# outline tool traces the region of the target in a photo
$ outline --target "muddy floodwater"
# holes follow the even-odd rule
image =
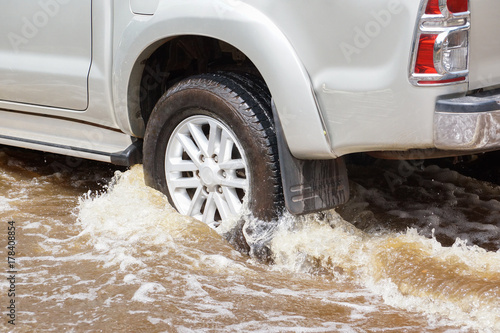
[[[357,164],[350,167],[352,198],[347,204],[329,212],[301,217],[284,216],[272,225],[246,218],[245,235],[252,248],[250,256],[236,251],[221,234],[229,235],[237,221],[228,221],[215,231],[202,223],[176,213],[163,195],[145,186],[141,166],[121,170],[111,165],[28,151],[0,147],[0,282],[0,332],[378,332],[500,332],[500,189],[495,171],[488,159],[479,170],[471,160],[461,169],[452,163],[379,161],[372,165]],[[15,237],[15,247],[9,247],[9,237]],[[9,233],[8,226],[15,226],[15,232]],[[13,303],[16,310],[7,309]]]

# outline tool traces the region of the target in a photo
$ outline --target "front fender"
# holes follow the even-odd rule
[[[335,157],[333,152],[317,105],[309,76],[293,47],[282,32],[269,18],[256,8],[237,0],[216,0],[212,1],[200,0],[162,0],[153,16],[136,15],[131,18],[116,44],[113,79],[115,107],[116,116],[121,128],[133,135],[143,136],[144,128],[135,116],[139,110],[138,101],[131,100],[130,90],[143,68],[140,64],[153,52],[156,46],[173,37],[183,35],[197,35],[215,38],[230,44],[240,50],[253,62],[264,78],[270,90],[277,108],[287,142],[293,155],[298,158],[312,158],[325,159]]]

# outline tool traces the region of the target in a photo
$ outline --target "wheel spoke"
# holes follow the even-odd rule
[[[219,163],[222,163],[231,159],[231,155],[233,146],[234,144],[232,140],[229,136],[227,132],[223,131],[221,137],[220,144],[219,159]]]
[[[200,184],[197,189],[193,197],[190,205],[187,212],[187,215],[192,216],[197,215],[199,214],[204,201],[206,199],[203,193],[203,188]]]
[[[181,144],[184,149],[184,151],[188,154],[194,164],[195,163],[199,168],[200,166],[199,160],[198,158],[200,151],[198,148],[190,138],[186,135],[182,134],[178,134],[177,138]]]
[[[171,159],[170,163],[167,163],[166,168],[167,168],[166,172],[193,172],[199,169],[196,164],[192,161],[184,160],[179,160],[173,163]]]
[[[248,186],[248,181],[245,179],[237,178],[233,178],[235,179],[225,179],[221,181],[221,185],[232,188],[238,188],[246,190]]]
[[[232,188],[223,187],[223,193],[226,200],[230,209],[232,214],[236,214],[240,211],[242,204],[235,190]]]
[[[233,170],[244,169],[245,167],[245,162],[241,159],[230,159],[232,160],[225,161],[221,163],[219,163],[220,168],[226,170]]]
[[[190,178],[184,178],[170,179],[169,182],[173,187],[174,189],[185,188],[183,189],[194,188],[198,188],[200,185],[200,180],[197,178],[192,177]]]
[[[202,219],[205,223],[209,223],[215,220],[215,214],[217,210],[217,208],[214,199],[214,193],[210,193],[207,198],[204,210]]]
[[[207,139],[205,135],[202,130],[201,126],[197,124],[189,123],[188,126],[189,131],[193,139],[195,144],[196,144],[203,155],[208,156],[209,156],[208,147],[209,144]]]
[[[214,122],[210,122],[210,130],[209,135],[208,148],[207,149],[210,156],[215,154],[216,146],[219,142],[220,145],[220,141],[222,129],[215,123]]]
[[[217,193],[215,193],[214,196],[214,200],[220,215],[222,219],[226,219],[227,218],[231,215],[231,211],[229,207],[227,202],[223,199],[223,196]]]

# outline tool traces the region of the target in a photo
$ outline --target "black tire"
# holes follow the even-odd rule
[[[154,108],[147,126],[144,142],[144,170],[146,184],[166,194],[173,207],[184,213],[180,204],[176,205],[176,201],[197,197],[196,202],[201,202],[199,197],[214,192],[212,199],[217,195],[226,196],[226,188],[218,187],[214,185],[218,181],[220,172],[216,154],[207,157],[212,158],[210,166],[207,158],[203,155],[197,163],[193,157],[193,148],[188,155],[179,138],[186,136],[183,130],[187,125],[199,121],[214,121],[221,125],[221,131],[227,130],[233,134],[237,142],[236,149],[232,154],[236,160],[239,151],[246,161],[245,169],[236,171],[235,176],[248,180],[243,194],[240,189],[231,189],[257,219],[268,221],[273,219],[282,211],[283,201],[277,146],[270,109],[270,96],[264,84],[250,77],[233,73],[219,73],[194,76],[180,82],[169,89],[162,97]],[[167,180],[165,164],[166,159],[171,160],[171,155],[167,155],[167,147],[172,151],[180,152],[180,145],[184,151],[182,159],[187,159],[189,163],[198,164],[193,172],[182,173],[182,177],[198,178],[204,189],[168,190],[175,180]],[[223,217],[217,205],[217,212],[213,218],[217,224]],[[199,219],[208,204],[206,200],[197,211]],[[207,130],[202,129],[207,140],[210,136]],[[208,219],[203,222],[212,224]]]

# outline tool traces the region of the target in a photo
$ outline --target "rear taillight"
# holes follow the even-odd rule
[[[468,10],[468,0],[448,0],[447,4],[448,10],[452,13],[458,13],[467,12]]]
[[[439,0],[429,0],[427,3],[426,7],[425,14],[432,15],[442,14],[441,13],[439,6]]]
[[[416,85],[441,85],[467,81],[468,72],[470,16],[468,0],[422,0],[415,36],[414,46],[412,50],[412,60],[410,70],[410,81]]]
[[[441,8],[447,8],[449,12],[454,13],[460,13],[468,11],[468,0],[450,0],[446,1],[436,0],[429,0],[426,5],[425,14],[434,15],[438,15],[442,13]]]
[[[434,48],[437,36],[438,35],[426,34],[421,34],[419,40],[419,44],[416,61],[415,67],[414,69],[416,74],[437,74],[437,72],[434,63]]]

